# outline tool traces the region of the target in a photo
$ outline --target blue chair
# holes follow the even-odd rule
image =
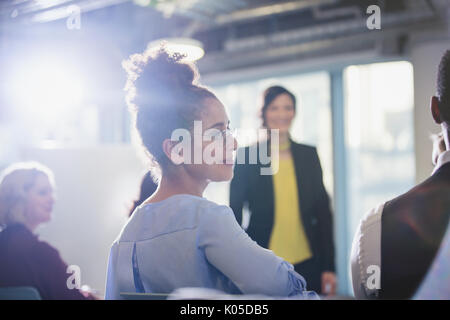
[[[4,288],[0,288],[0,300],[41,300],[41,297],[38,291],[33,287],[2,287]]]

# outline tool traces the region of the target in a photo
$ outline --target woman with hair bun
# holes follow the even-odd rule
[[[290,296],[302,294],[305,289],[305,280],[293,270],[293,266],[271,252],[257,245],[237,223],[232,210],[227,206],[219,205],[203,198],[203,192],[210,181],[229,181],[233,174],[233,154],[237,146],[229,128],[229,120],[223,105],[211,91],[199,84],[197,71],[194,65],[183,61],[183,56],[169,53],[162,47],[159,51],[133,55],[124,65],[128,73],[127,92],[127,101],[132,110],[142,143],[154,163],[153,172],[157,169],[160,173],[158,187],[155,193],[137,208],[113,244],[110,253],[107,276],[106,299],[121,299],[121,292],[154,293],[168,294],[179,288],[188,287],[198,287],[215,289],[232,294],[261,294],[273,296]],[[178,129],[187,130],[194,138],[187,142],[193,152],[177,151],[178,142],[171,139],[173,131]],[[218,161],[216,156],[215,162],[195,161],[195,153],[203,153],[219,141],[223,141],[211,154],[223,154]],[[201,121],[201,131],[195,130],[195,121]],[[194,143],[197,135],[201,135],[199,144]]]

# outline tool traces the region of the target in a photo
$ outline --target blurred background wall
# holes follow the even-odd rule
[[[259,128],[260,93],[269,85],[282,84],[297,95],[299,108],[291,133],[297,141],[317,146],[323,167],[325,185],[333,201],[340,294],[351,294],[348,272],[348,258],[353,235],[360,218],[372,207],[407,190],[430,175],[432,170],[430,134],[440,131],[430,117],[429,101],[435,90],[437,66],[443,51],[450,48],[450,3],[446,0],[304,0],[294,1],[256,0],[134,0],[7,0],[0,3],[0,169],[15,161],[38,160],[54,170],[57,184],[57,200],[53,220],[38,231],[42,237],[58,248],[66,262],[81,266],[83,284],[88,284],[103,295],[109,247],[126,221],[129,207],[137,196],[140,180],[146,169],[143,153],[137,148],[123,94],[125,76],[120,63],[131,54],[143,51],[150,42],[163,38],[188,38],[199,42],[205,55],[197,62],[204,83],[213,88],[226,107],[234,128]],[[205,194],[208,198],[224,204],[228,203],[228,183],[217,183],[209,186]],[[372,15],[366,11],[372,4],[380,7],[381,29],[369,29],[366,22]]]

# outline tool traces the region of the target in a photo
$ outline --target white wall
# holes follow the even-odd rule
[[[52,221],[37,230],[41,238],[57,248],[66,263],[78,265],[81,269],[81,285],[87,284],[97,291],[103,297],[106,278],[107,261],[111,244],[118,235],[127,218],[128,210],[139,191],[140,181],[145,170],[132,146],[103,146],[86,149],[79,149],[27,150],[24,155],[24,160],[37,160],[54,170],[57,190],[57,198]]]

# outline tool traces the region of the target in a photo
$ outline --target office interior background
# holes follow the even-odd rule
[[[57,197],[52,221],[38,230],[41,237],[57,248],[66,262],[80,266],[82,284],[90,285],[101,296],[104,292],[109,248],[128,218],[128,211],[138,194],[140,181],[146,170],[145,156],[137,147],[124,97],[125,74],[120,63],[131,54],[144,51],[148,43],[159,39],[190,38],[201,44],[205,54],[197,63],[204,84],[212,88],[225,105],[234,128],[255,129],[261,126],[259,115],[262,91],[270,85],[280,84],[292,91],[298,99],[298,110],[291,133],[295,141],[317,146],[324,173],[324,183],[331,197],[334,215],[338,293],[352,296],[349,274],[349,258],[352,238],[359,221],[369,209],[404,192],[432,174],[432,134],[441,130],[432,120],[429,109],[429,98],[435,93],[437,65],[443,52],[450,47],[450,0],[302,0],[296,1],[250,0],[8,0],[0,3],[0,170],[15,161],[36,160],[50,167],[56,175]],[[224,204],[228,204],[228,183],[211,183],[204,194],[207,198]],[[367,22],[371,15],[367,10],[372,4],[380,7],[381,29],[368,29]]]

